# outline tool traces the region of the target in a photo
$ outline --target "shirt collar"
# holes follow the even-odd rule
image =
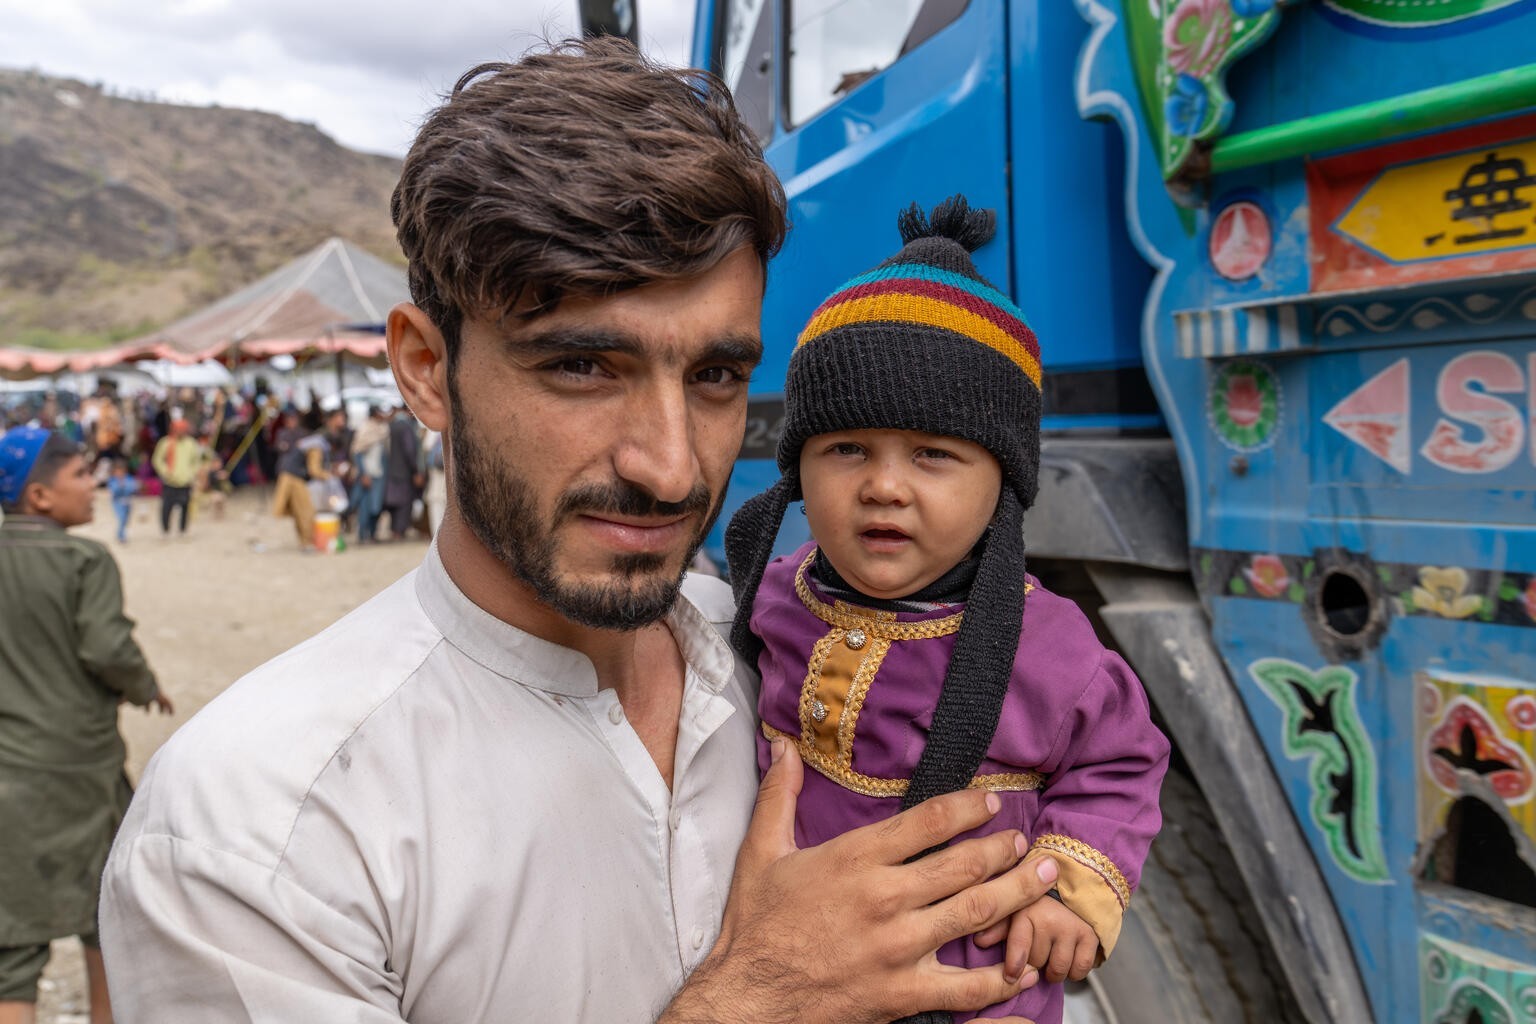
[[[15,530],[24,530],[36,532],[57,531],[65,531],[63,525],[50,517],[13,513],[0,517],[0,525],[8,526]]]
[[[490,671],[526,687],[575,698],[594,697],[600,688],[591,660],[582,653],[538,637],[500,620],[475,604],[454,583],[444,568],[434,539],[416,576],[415,589],[423,609],[447,642]],[[698,607],[681,594],[665,619],[687,664],[710,692],[720,693],[734,674],[735,662],[731,648]]]

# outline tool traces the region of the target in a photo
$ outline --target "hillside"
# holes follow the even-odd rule
[[[84,348],[136,335],[185,315],[337,234],[395,263],[401,260],[387,209],[400,161],[345,149],[315,128],[261,112],[215,107],[194,107],[127,99],[78,81],[0,69],[0,345]]]

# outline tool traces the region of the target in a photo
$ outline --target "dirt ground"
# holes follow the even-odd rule
[[[301,553],[291,521],[268,515],[269,490],[249,489],[231,497],[221,519],[208,509],[196,514],[184,538],[160,536],[158,498],[137,498],[125,545],[114,541],[115,520],[105,496],[98,503],[95,522],[76,531],[109,544],[122,568],[127,613],[137,622],[135,635],[176,710],[170,717],[125,706],[119,722],[128,747],[128,775],[136,782],[149,758],[174,730],[242,674],[324,628],[417,565],[426,550],[420,539],[350,548],[335,554]],[[77,939],[56,941],[39,996],[38,1019],[42,1024],[86,1024],[83,962]]]

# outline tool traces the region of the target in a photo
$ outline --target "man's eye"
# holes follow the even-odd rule
[[[855,456],[862,453],[861,447],[857,444],[848,442],[834,444],[831,449],[834,454],[846,456]]]
[[[921,449],[919,453],[921,457],[933,460],[946,460],[953,457],[951,453],[942,449],[932,448]]]
[[[594,360],[579,358],[567,358],[554,363],[552,368],[560,372],[580,376],[592,375],[597,369],[597,364]]]
[[[741,382],[746,378],[737,371],[729,367],[722,366],[704,368],[698,372],[696,376],[697,381],[704,384],[727,384]]]

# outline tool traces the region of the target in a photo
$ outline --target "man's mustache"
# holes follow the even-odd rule
[[[703,483],[696,484],[692,491],[681,502],[660,502],[652,494],[637,486],[620,480],[609,484],[587,484],[568,491],[560,498],[555,511],[557,520],[580,514],[610,514],[631,517],[645,517],[666,518],[707,513],[711,506],[711,493]]]

